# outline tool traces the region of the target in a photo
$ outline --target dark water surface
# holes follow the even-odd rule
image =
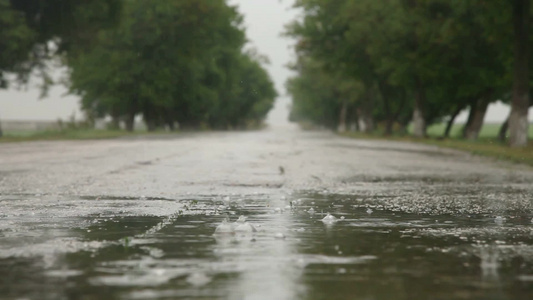
[[[111,212],[84,218],[66,215],[51,217],[33,217],[22,214],[0,215],[0,299],[533,299],[533,217],[530,209],[481,209],[472,204],[468,210],[436,213],[430,209],[424,212],[402,209],[402,204],[378,199],[362,201],[355,196],[312,192],[304,192],[283,197],[263,195],[205,197],[180,201],[181,208],[168,217],[143,216]],[[215,229],[227,217],[234,223],[240,215],[245,215],[258,232],[214,235]],[[336,222],[322,223],[327,212],[338,218]],[[152,199],[166,205],[172,201]]]

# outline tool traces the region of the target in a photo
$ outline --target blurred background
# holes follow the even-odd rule
[[[517,117],[508,122],[516,86],[516,40],[530,44],[530,33],[520,35],[513,25],[522,9],[530,11],[527,0],[513,5],[476,0],[458,3],[446,1],[318,1],[294,0],[161,1],[156,4],[141,1],[101,0],[86,4],[66,0],[42,1],[1,0],[2,44],[1,64],[0,119],[4,135],[26,134],[33,131],[68,126],[116,130],[239,129],[289,125],[289,119],[305,128],[326,129],[369,133],[462,138],[496,138],[504,143],[511,134],[508,127],[519,127],[531,114],[516,101]]]
[[[267,1],[231,0],[227,4],[235,6],[243,17],[243,25],[248,39],[243,49],[252,49],[268,60],[262,65],[268,72],[274,83],[279,95],[272,110],[268,115],[267,123],[276,126],[287,126],[290,98],[285,91],[284,84],[291,72],[287,67],[288,63],[293,60],[294,55],[291,46],[292,42],[290,38],[281,36],[285,25],[296,18],[297,12],[293,7],[293,0],[275,1]],[[0,119],[5,133],[11,133],[34,129],[43,129],[50,126],[55,127],[58,120],[68,121],[74,119],[80,122],[85,118],[85,114],[80,104],[81,96],[70,93],[68,87],[60,82],[69,76],[67,67],[57,62],[48,71],[56,83],[47,90],[46,96],[42,97],[41,77],[37,74],[21,87],[15,83],[4,89],[0,89]],[[143,120],[138,120],[141,127]]]

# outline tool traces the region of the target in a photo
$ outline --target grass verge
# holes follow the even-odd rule
[[[483,138],[488,138],[488,139],[492,138],[497,137],[501,126],[501,124],[488,122],[488,123],[483,124],[478,137]],[[434,137],[441,137],[445,130],[446,124],[442,123],[437,123],[439,124],[434,124],[428,127],[427,132],[428,135]],[[464,124],[459,123],[453,125],[450,132],[450,137],[460,139],[462,135],[462,131]],[[533,140],[533,130],[529,130],[529,138]],[[411,125],[408,130],[411,132]]]
[[[33,131],[25,132],[6,132],[3,137],[0,138],[0,143],[31,141],[41,141],[64,140],[80,140],[103,139],[109,139],[127,136],[132,136],[150,134],[163,134],[167,132],[155,132],[139,131],[129,132],[121,130],[108,130],[86,129],[68,129],[64,130]]]
[[[467,151],[473,154],[478,155],[492,157],[503,160],[511,161],[517,163],[521,163],[533,166],[533,144],[531,141],[527,148],[513,148],[501,143],[496,138],[481,138],[476,141],[471,141],[453,138],[447,139],[443,139],[431,138],[421,139],[408,136],[391,136],[389,137],[378,134],[348,133],[344,133],[340,135],[352,138],[367,139],[389,140],[407,142],[412,142],[450,148]]]

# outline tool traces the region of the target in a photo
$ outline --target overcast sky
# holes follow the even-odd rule
[[[297,17],[298,12],[291,8],[294,0],[229,0],[230,4],[237,5],[244,16],[247,29],[247,34],[251,44],[262,54],[267,55],[271,63],[266,67],[274,81],[280,96],[274,109],[268,119],[269,123],[283,123],[287,120],[288,108],[290,101],[286,94],[284,83],[290,75],[290,71],[286,68],[286,64],[293,60],[292,40],[280,36],[284,29],[284,25]],[[60,85],[51,90],[49,97],[39,100],[39,92],[37,88],[31,88],[27,91],[6,90],[0,90],[0,119],[13,120],[56,120],[59,118],[68,119],[74,112],[79,119],[82,115],[78,108],[78,99],[73,96],[65,96],[66,90]],[[486,121],[502,121],[508,115],[508,108],[500,103],[490,106]],[[466,113],[463,113],[459,120],[466,120]]]
[[[296,18],[298,14],[296,10],[292,8],[294,0],[230,0],[228,3],[238,5],[240,11],[244,16],[247,33],[251,46],[255,47],[262,54],[267,56],[270,60],[270,64],[265,66],[270,74],[276,86],[279,96],[274,109],[270,114],[267,122],[271,124],[282,124],[287,122],[288,114],[288,106],[291,100],[287,97],[284,85],[291,73],[286,66],[289,62],[293,60],[293,51],[291,46],[294,42],[289,39],[281,36],[285,25]]]

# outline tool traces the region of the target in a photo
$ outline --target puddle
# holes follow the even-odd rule
[[[531,210],[525,206],[492,209],[485,201],[472,202],[476,209],[462,210],[463,202],[448,202],[442,211],[402,209],[404,203],[393,197],[369,197],[311,192],[278,197],[263,195],[208,196],[177,201],[170,199],[107,199],[97,201],[91,197],[80,199],[84,204],[106,201],[117,209],[105,214],[60,214],[62,218],[31,220],[22,209],[0,217],[0,254],[0,299],[314,299],[533,299],[533,227]],[[246,220],[256,231],[240,231],[214,235],[215,230],[226,218],[235,223],[241,215],[247,216]],[[133,200],[148,206],[146,212],[158,212],[149,203],[164,205],[174,213],[134,215],[138,210],[131,205]],[[40,252],[22,245],[37,241],[34,248],[50,246],[52,250]],[[323,222],[328,213],[335,217],[335,222]],[[58,212],[66,209],[61,204]]]

